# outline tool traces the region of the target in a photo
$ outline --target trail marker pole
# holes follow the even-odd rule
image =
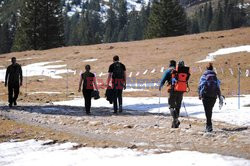
[[[238,109],[240,109],[240,80],[241,70],[240,72],[241,68],[240,67],[240,63],[238,63]]]
[[[68,98],[68,68],[67,68],[66,81],[66,101]]]

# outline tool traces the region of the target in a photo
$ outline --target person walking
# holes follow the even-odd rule
[[[5,87],[9,86],[8,87],[8,95],[9,107],[15,106],[17,105],[17,99],[19,95],[20,90],[20,86],[22,86],[22,84],[23,78],[21,64],[20,66],[17,62],[16,64],[16,57],[12,57],[11,60],[12,64],[7,67],[5,78]]]
[[[119,55],[118,57],[117,55],[113,57],[113,65],[112,63],[109,67],[108,73],[109,73],[107,81],[107,86],[109,86],[111,78],[112,78],[112,87],[111,87],[113,90],[113,103],[114,113],[117,113],[118,109],[118,103],[119,101],[119,110],[120,114],[123,110],[122,105],[122,96],[123,88],[125,91],[126,87],[126,69],[125,65],[120,62],[119,61]],[[118,99],[118,102],[117,101]]]
[[[211,63],[209,63],[206,68],[207,69],[203,74],[200,79],[198,89],[199,99],[201,99],[204,107],[206,118],[206,127],[205,131],[207,132],[211,132],[213,131],[212,122],[212,111],[217,98],[217,95],[221,100],[220,82],[216,74],[213,70],[213,64]]]
[[[190,76],[189,69],[190,68],[186,67],[185,68],[184,61],[180,61],[178,64],[178,66],[176,69],[176,61],[172,60],[170,62],[169,69],[166,70],[163,75],[160,83],[159,90],[161,91],[162,88],[165,82],[167,81],[167,89],[169,93],[168,103],[169,105],[170,113],[173,118],[172,124],[171,127],[174,128],[178,128],[180,124],[180,121],[178,120],[184,92],[186,92],[188,87],[187,86],[187,82]]]
[[[85,102],[85,110],[87,115],[90,115],[91,101],[91,95],[94,90],[94,86],[97,91],[98,91],[97,83],[96,82],[96,78],[94,74],[90,72],[91,68],[90,65],[86,65],[85,68],[86,71],[83,73],[81,75],[79,83],[79,87],[78,92],[81,92],[81,88],[82,86],[82,91]]]

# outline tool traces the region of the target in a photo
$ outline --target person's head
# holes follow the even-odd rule
[[[184,61],[179,61],[178,63],[178,67],[184,67],[185,65]]]
[[[119,60],[119,56],[115,55],[113,58],[114,63],[115,62],[118,62]]]
[[[16,64],[16,57],[12,57],[11,60],[12,64]]]
[[[206,67],[208,71],[209,70],[213,70],[213,65],[210,61],[210,63],[208,63]]]
[[[170,60],[170,64],[169,67],[176,67],[176,61],[174,60]]]
[[[86,71],[90,71],[91,68],[90,65],[86,65],[85,68]]]

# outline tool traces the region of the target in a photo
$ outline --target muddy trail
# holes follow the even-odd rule
[[[113,115],[111,108],[92,108],[92,115],[85,115],[82,107],[77,107],[37,104],[23,103],[19,106],[10,109],[1,103],[0,106],[0,141],[2,142],[14,139],[24,140],[27,139],[50,139],[62,142],[69,141],[78,142],[80,147],[88,146],[89,147],[124,147],[142,150],[148,149],[153,150],[157,153],[168,152],[179,150],[184,150],[214,153],[239,157],[250,159],[250,129],[246,127],[232,125],[220,122],[213,122],[214,130],[212,133],[205,133],[204,128],[205,120],[182,117],[180,118],[181,124],[179,129],[171,129],[171,117],[163,114],[155,114],[129,110],[124,110],[121,114]]]

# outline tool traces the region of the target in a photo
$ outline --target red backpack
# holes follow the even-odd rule
[[[189,67],[177,67],[176,69],[172,71],[172,85],[174,89],[174,91],[181,92],[185,92],[189,91],[188,82],[188,80],[190,76]]]

